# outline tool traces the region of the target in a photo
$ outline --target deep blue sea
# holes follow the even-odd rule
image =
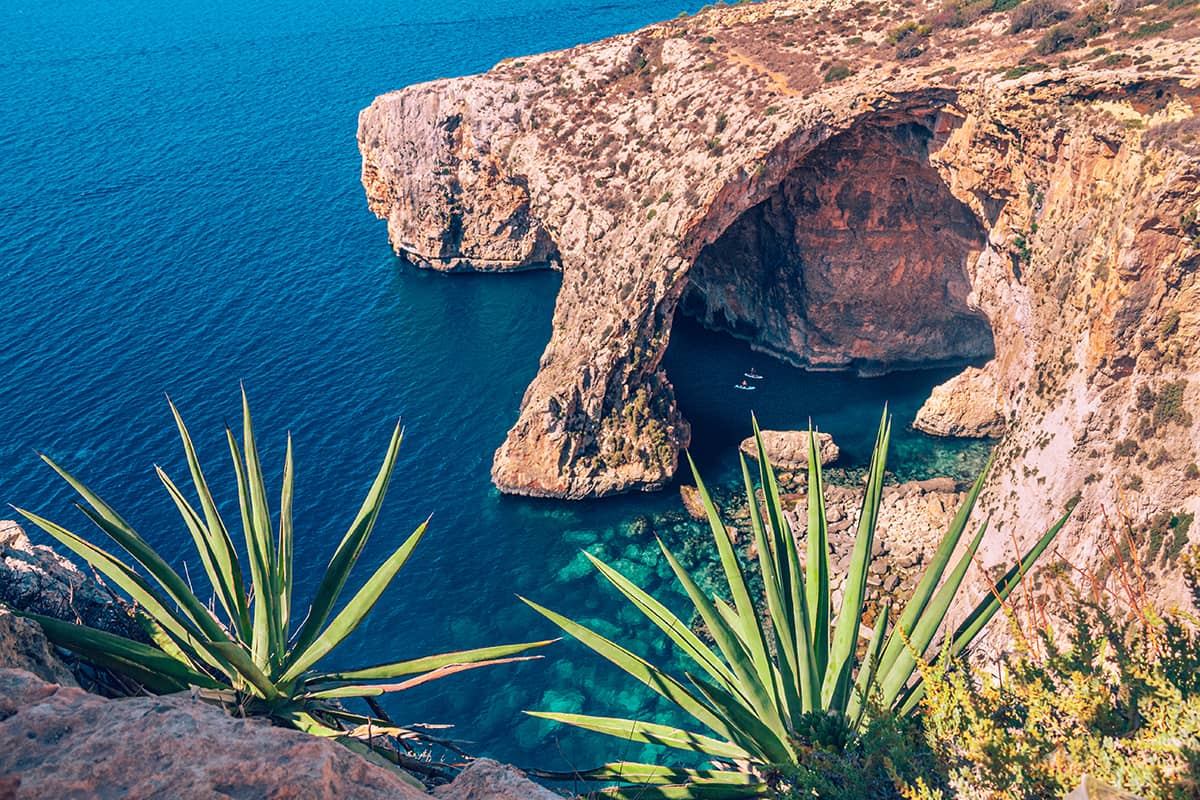
[[[383,223],[369,214],[359,182],[355,115],[378,94],[424,80],[485,70],[504,57],[574,45],[698,9],[700,0],[391,0],[171,0],[7,0],[0,4],[0,271],[4,312],[0,322],[0,499],[84,529],[63,486],[35,455],[46,451],[93,485],[175,564],[199,571],[189,538],[152,471],[154,463],[183,480],[185,468],[164,395],[169,393],[185,414],[213,482],[232,492],[222,425],[239,419],[238,381],[245,383],[276,492],[286,431],[296,438],[297,579],[310,588],[358,507],[398,416],[408,431],[383,517],[360,565],[359,582],[430,512],[432,530],[360,633],[330,660],[349,667],[555,633],[514,598],[518,592],[635,640],[634,648],[652,657],[664,651],[587,569],[579,550],[597,551],[672,600],[652,534],[678,542],[692,527],[679,519],[676,491],[575,504],[501,497],[487,480],[491,457],[511,422],[549,334],[557,274],[441,275],[410,269],[391,255]],[[729,478],[733,444],[748,432],[751,407],[766,426],[801,426],[810,417],[840,440],[850,466],[865,460],[882,403],[888,400],[902,428],[944,371],[863,380],[836,374],[807,375],[753,354],[740,342],[681,323],[666,360],[683,408],[695,424],[695,454],[712,480]],[[457,675],[388,701],[399,720],[453,723],[474,752],[556,770],[621,757],[650,757],[596,735],[560,731],[518,713],[545,707],[634,716],[655,710],[642,691],[571,641],[547,649],[544,661]],[[916,475],[976,468],[979,450],[898,430],[892,458]],[[768,376],[760,392],[734,392],[731,386],[751,364]]]

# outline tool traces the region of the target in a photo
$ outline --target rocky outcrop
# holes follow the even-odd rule
[[[493,480],[503,491],[574,498],[661,486],[690,435],[661,362],[675,313],[682,310],[797,364],[868,371],[973,358],[989,359],[982,371],[951,382],[921,415],[926,428],[955,434],[1005,432],[981,510],[994,520],[980,557],[989,566],[1008,560],[1073,502],[1076,516],[1057,544],[1056,556],[1079,566],[1096,562],[1104,510],[1113,518],[1118,496],[1133,515],[1200,513],[1200,363],[1200,79],[1200,30],[1195,19],[1161,4],[1137,12],[1119,4],[1075,39],[1093,37],[1085,50],[1035,29],[1011,33],[1004,15],[947,20],[939,2],[880,9],[858,3],[775,1],[712,10],[591,45],[502,63],[485,75],[423,84],[380,97],[359,116],[364,185],[398,252],[443,258],[488,269],[523,268],[552,250],[563,275],[551,336],[516,423],[494,458]],[[1179,523],[1171,547],[1178,550],[1200,531]],[[1068,47],[1041,57],[1034,47]]]
[[[58,656],[37,623],[20,617],[0,606],[0,669],[18,669],[26,671],[46,681],[72,687],[77,686],[74,676]]]
[[[810,433],[806,431],[785,431],[764,430],[760,433],[767,459],[776,470],[795,470],[805,468],[809,465]],[[825,465],[835,462],[841,452],[829,433],[817,432],[817,452],[821,464]],[[752,435],[741,442],[738,449],[750,459],[758,460],[757,443]]]
[[[969,367],[945,383],[936,387],[918,412],[913,424],[914,428],[938,436],[975,437],[1001,437],[1005,430],[1002,390],[989,370]]]
[[[162,797],[355,798],[428,798],[387,769],[372,765],[338,744],[295,731],[272,727],[268,722],[234,719],[215,707],[184,696],[107,699],[74,688],[48,683],[24,670],[0,669],[0,777],[0,796],[21,800],[81,797],[157,798]]]
[[[452,783],[433,789],[433,795],[444,800],[561,800],[560,796],[528,780],[522,772],[511,766],[502,764],[490,759],[477,759],[461,772]]]
[[[106,590],[94,579],[77,568],[74,564],[46,545],[34,545],[21,527],[13,521],[0,520],[0,603],[9,607],[89,626],[141,641],[148,641],[146,634],[133,618],[131,605]]]

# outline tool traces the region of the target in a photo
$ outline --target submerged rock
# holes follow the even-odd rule
[[[808,467],[809,459],[810,435],[808,431],[783,431],[765,430],[760,433],[768,459],[776,470],[796,470]],[[817,449],[821,464],[825,465],[836,461],[841,452],[829,433],[817,432]],[[754,437],[748,437],[740,443],[740,451],[752,459],[757,459],[757,449]]]
[[[700,498],[698,490],[696,487],[688,485],[681,485],[680,488],[681,499],[685,510],[690,518],[697,521],[703,521],[707,519],[707,513]]]

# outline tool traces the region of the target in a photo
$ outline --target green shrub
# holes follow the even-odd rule
[[[1070,24],[1058,24],[1049,29],[1038,42],[1034,50],[1040,55],[1048,55],[1083,46],[1086,42],[1076,27]]]
[[[824,82],[829,83],[839,81],[849,77],[853,72],[847,65],[838,63],[829,67],[824,76]]]
[[[1156,429],[1160,429],[1169,424],[1187,427],[1191,426],[1194,418],[1184,405],[1183,399],[1188,383],[1186,378],[1164,385],[1159,392],[1153,411],[1153,421]]]
[[[1136,612],[1123,621],[1107,607],[1076,603],[1069,622],[1067,647],[1061,649],[1050,634],[1039,632],[1041,654],[1026,651],[1003,662],[1003,683],[990,673],[958,662],[953,669],[932,668],[926,672],[925,723],[928,739],[961,794],[981,800],[1059,798],[1076,787],[1085,774],[1150,800],[1181,800],[1198,797],[1193,775],[1200,764],[1200,639],[1189,621],[1179,618],[1157,621],[1150,613]]]
[[[242,392],[242,443],[226,428],[250,572],[247,583],[238,554],[203,473],[189,433],[177,409],[171,404],[199,505],[194,505],[160,467],[155,469],[192,538],[216,599],[208,604],[197,597],[184,579],[112,508],[75,477],[46,456],[41,456],[76,492],[84,503],[76,506],[149,575],[153,583],[126,562],[51,521],[23,509],[16,510],[82,559],[131,597],[156,647],[93,629],[31,614],[52,642],[93,663],[122,674],[153,693],[195,689],[198,697],[242,716],[268,716],[274,723],[339,740],[356,751],[374,750],[393,761],[404,758],[393,749],[380,747],[381,736],[428,739],[420,729],[400,729],[388,720],[347,712],[340,701],[399,691],[467,669],[526,659],[514,655],[550,642],[533,642],[442,654],[359,669],[318,670],[318,664],[360,626],[426,532],[425,522],[395,550],[348,601],[341,602],[344,587],[373,529],[393,471],[403,432],[398,423],[374,482],[315,589],[313,602],[303,615],[293,614],[293,461],[290,435],[287,444],[276,527],[272,516],[248,404]]]
[[[1159,34],[1173,27],[1173,22],[1170,20],[1161,20],[1156,22],[1145,23],[1129,33],[1130,38],[1143,38]]]
[[[932,27],[929,25],[910,20],[891,30],[887,35],[886,40],[888,44],[896,45],[901,43],[912,37],[928,37],[932,32]]]
[[[1160,339],[1166,339],[1173,335],[1178,329],[1181,319],[1181,312],[1177,309],[1171,309],[1164,317],[1159,330]]]
[[[912,715],[924,693],[916,661],[931,647],[987,529],[982,524],[952,568],[948,570],[986,477],[986,468],[953,520],[907,604],[894,618],[886,603],[877,615],[865,650],[860,648],[876,525],[880,507],[891,422],[884,413],[869,468],[860,519],[839,608],[835,611],[822,474],[815,435],[809,432],[807,554],[804,565],[756,424],[758,486],[744,458],[740,462],[759,568],[748,580],[725,527],[693,463],[698,496],[705,509],[730,599],[709,598],[660,539],[660,549],[703,623],[712,648],[675,614],[611,566],[584,552],[602,576],[674,644],[677,654],[696,666],[681,680],[589,628],[528,600],[524,601],[570,635],[673,704],[709,732],[699,733],[652,721],[545,712],[527,713],[635,742],[664,745],[710,759],[711,767],[695,768],[616,762],[561,777],[614,783],[608,794],[618,798],[690,798],[712,800],[762,796],[770,791],[802,791],[801,775],[814,779],[811,759],[815,750],[858,758],[873,718]],[[1066,515],[1005,573],[956,630],[945,633],[948,653],[961,653],[993,616],[1065,523]],[[751,598],[750,585],[761,585],[766,605]]]
[[[1096,4],[1086,8],[1074,17],[1049,29],[1035,47],[1036,51],[1043,56],[1084,46],[1089,39],[1098,35],[1108,28],[1106,5]]]
[[[1042,29],[1066,19],[1072,14],[1071,8],[1061,0],[1027,0],[1011,10],[1009,18],[1010,22],[1009,33],[1015,34],[1032,29]]]
[[[780,784],[785,787],[775,796],[781,800],[865,800],[888,800],[915,799],[920,796],[917,787],[923,786],[945,793],[950,789],[941,772],[942,766],[933,750],[929,747],[918,719],[884,713],[872,719],[860,735],[850,737],[847,741],[830,744],[824,741],[830,737],[820,726],[828,724],[828,717],[816,713],[810,718],[815,730],[800,732],[798,738],[804,751],[797,764],[780,770]]]

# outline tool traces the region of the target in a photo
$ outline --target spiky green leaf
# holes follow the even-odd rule
[[[288,667],[280,679],[281,683],[287,683],[295,680],[327,654],[359,626],[374,606],[395,575],[405,563],[425,533],[428,523],[427,519],[408,538],[375,572],[330,623],[305,650],[300,651],[298,646],[292,651]]]
[[[745,760],[751,757],[744,749],[732,743],[667,725],[626,719],[553,712],[525,711],[528,715],[606,734],[624,740],[665,746],[718,758]]]
[[[331,559],[319,584],[307,618],[297,634],[292,654],[305,652],[323,629],[360,554],[375,524],[392,475],[403,435],[401,424],[396,422],[383,462],[355,518]]]

